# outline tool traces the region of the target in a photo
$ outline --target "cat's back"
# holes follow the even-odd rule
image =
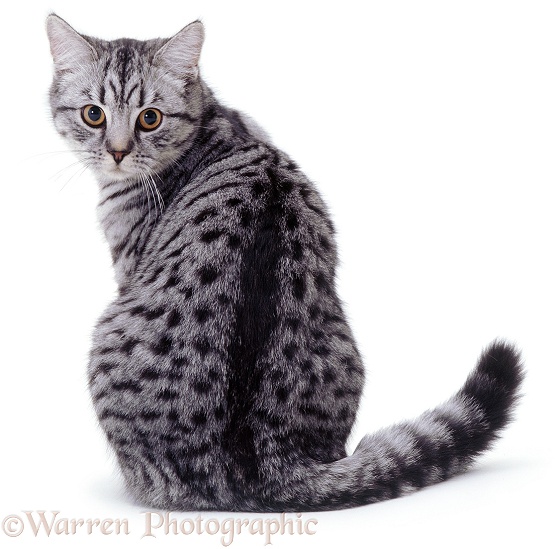
[[[131,432],[148,450],[165,448],[165,460],[178,472],[200,479],[199,490],[207,492],[220,478],[230,484],[253,484],[256,469],[247,470],[243,464],[256,468],[262,460],[275,460],[270,441],[290,439],[294,453],[310,445],[321,459],[337,459],[342,453],[362,385],[362,367],[334,289],[336,257],[331,226],[324,204],[310,182],[286,156],[267,143],[256,141],[242,144],[197,173],[185,184],[153,231],[131,281],[101,319],[95,333],[90,372],[94,402],[106,430],[116,439],[130,440]],[[213,469],[213,482],[201,473]],[[317,439],[317,427],[329,436]]]

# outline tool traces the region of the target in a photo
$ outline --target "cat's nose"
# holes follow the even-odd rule
[[[124,158],[127,155],[132,151],[128,150],[119,150],[121,151],[113,150],[108,150],[108,151],[113,157],[116,163],[119,164]]]

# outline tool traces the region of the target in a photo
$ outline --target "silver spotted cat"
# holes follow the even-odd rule
[[[94,332],[88,374],[93,405],[131,493],[145,505],[176,510],[283,511],[325,510],[351,507],[397,497],[463,472],[493,442],[510,419],[523,373],[517,350],[500,340],[488,346],[462,388],[450,400],[416,418],[365,437],[350,457],[344,448],[356,415],[364,380],[364,367],[335,289],[336,247],[332,222],[317,190],[286,154],[276,148],[252,119],[220,104],[199,74],[198,63],[204,37],[203,24],[194,22],[169,39],[107,41],[81,35],[54,14],[46,22],[55,67],[50,99],[55,127],[98,180],[100,192],[98,215],[112,254],[120,294],[101,316]]]

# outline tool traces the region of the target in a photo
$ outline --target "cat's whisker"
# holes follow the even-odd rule
[[[45,157],[63,154],[90,154],[88,150],[74,149],[70,149],[66,150],[48,151],[46,152],[38,153],[24,157],[25,160],[30,160],[35,159],[41,157]]]
[[[74,168],[74,167],[82,164],[83,160],[84,159],[79,159],[62,168],[55,173],[50,176],[49,175],[49,180],[55,181],[57,179],[65,172],[70,169]]]
[[[155,175],[161,182],[164,186],[164,182],[160,176],[152,169],[148,167],[147,166],[148,172],[148,174],[153,184],[153,186],[157,194],[160,210],[161,215],[162,215],[165,208],[165,204],[162,196],[158,188],[154,179]]]
[[[140,177],[144,191],[145,191],[145,197],[147,202],[148,214],[148,222],[151,222],[151,212],[150,193],[148,189],[147,178],[147,177],[144,172],[140,172]],[[154,209],[155,207],[155,202],[154,204]]]
[[[161,208],[161,206],[160,202],[159,205],[156,200],[157,195],[158,196],[159,192],[152,177],[147,172],[146,175],[146,180],[153,198],[154,203],[154,207],[156,215],[157,215],[157,208],[158,204]],[[161,213],[162,215],[162,211],[161,209]]]
[[[91,162],[85,161],[79,161],[68,167],[74,167],[78,166],[78,168],[66,181],[59,190],[61,193],[71,181],[79,179],[91,165]]]

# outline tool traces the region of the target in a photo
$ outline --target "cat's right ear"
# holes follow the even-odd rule
[[[171,72],[179,77],[196,77],[198,74],[198,65],[201,51],[204,40],[204,27],[201,21],[194,21],[177,33],[162,46],[157,52],[154,57],[154,63],[161,63]]]
[[[59,71],[71,70],[90,63],[96,59],[97,55],[92,45],[78,33],[67,23],[55,14],[52,14],[47,17],[46,26],[47,33],[50,43],[50,47],[56,70]]]

